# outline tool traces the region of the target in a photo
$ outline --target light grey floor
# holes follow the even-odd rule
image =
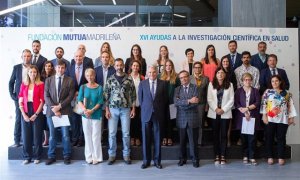
[[[200,161],[200,168],[193,168],[190,162],[186,165],[182,167],[177,167],[177,161],[162,161],[163,169],[159,170],[152,166],[149,168],[144,170],[140,169],[142,161],[133,161],[133,165],[125,165],[122,161],[117,161],[113,166],[108,166],[106,162],[96,165],[88,165],[83,161],[72,161],[72,165],[65,166],[62,161],[57,161],[54,165],[46,166],[43,161],[39,166],[32,163],[28,165],[22,165],[20,160],[7,160],[2,155],[0,163],[0,180],[44,180],[49,179],[53,180],[60,179],[84,180],[85,179],[91,180],[96,179],[107,179],[112,180],[117,179],[128,180],[126,179],[153,180],[161,179],[168,180],[181,179],[185,180],[200,179],[221,179],[219,180],[236,179],[242,180],[275,179],[287,180],[294,179],[300,180],[300,145],[296,145],[293,149],[292,159],[287,161],[286,166],[280,166],[277,164],[270,166],[262,159],[259,160],[259,166],[242,165],[241,160],[229,160],[229,164],[215,166],[211,160]]]

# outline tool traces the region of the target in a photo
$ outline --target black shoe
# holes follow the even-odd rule
[[[80,140],[79,140],[77,144],[77,148],[78,147],[84,146],[84,141]]]
[[[16,143],[11,146],[15,148],[17,147],[20,147],[22,145],[20,143]]]
[[[200,162],[197,161],[193,162],[193,166],[194,168],[198,168],[199,167],[199,163]]]
[[[184,166],[182,165],[186,164],[186,160],[184,159],[180,159],[178,163],[178,166]]]
[[[141,166],[141,169],[145,169],[151,165],[147,164],[144,164],[144,162]]]
[[[67,158],[64,158],[64,164],[67,165],[71,164],[71,159],[69,157],[65,157]]]
[[[45,165],[50,165],[54,163],[55,161],[56,163],[56,159],[53,158],[49,158],[45,163]]]
[[[79,141],[77,140],[75,141],[73,141],[72,146],[77,146],[77,145]]]
[[[124,157],[124,160],[125,164],[130,165],[131,164],[131,160],[130,157],[126,156],[128,157]]]
[[[162,165],[158,163],[153,165],[155,166],[155,167],[159,169],[162,169]]]
[[[113,165],[113,164],[115,161],[115,157],[109,157],[107,165],[108,164],[109,165]]]

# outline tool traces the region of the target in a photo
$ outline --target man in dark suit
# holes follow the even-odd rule
[[[55,50],[55,52],[56,58],[52,60],[51,61],[54,67],[56,66],[58,61],[61,60],[63,60],[66,64],[66,66],[65,75],[69,76],[70,72],[69,73],[70,69],[70,62],[67,60],[63,58],[64,53],[64,49],[61,47],[57,47]]]
[[[242,56],[241,54],[237,52],[237,41],[233,40],[232,40],[231,41],[230,40],[228,44],[228,48],[230,52],[230,53],[226,55],[227,57],[230,61],[231,66],[231,70],[233,71],[238,67],[242,65]]]
[[[164,121],[166,120],[169,112],[168,93],[167,83],[157,78],[157,67],[151,66],[148,71],[148,75],[149,79],[142,81],[139,86],[138,96],[140,104],[141,110],[142,131],[143,141],[143,163],[141,167],[143,169],[147,168],[150,164],[152,155],[151,148],[152,136],[151,138],[152,131],[154,137],[153,142],[154,140],[154,155],[153,153],[154,166],[160,169],[162,168],[161,161],[161,131],[163,128]]]
[[[271,54],[268,56],[267,65],[268,63],[268,68],[262,70],[260,74],[260,93],[263,94],[266,89],[267,89],[270,82],[271,77],[274,75],[280,75],[283,80],[285,84],[285,87],[288,91],[290,86],[289,80],[287,76],[286,72],[284,69],[278,68],[276,67],[277,63],[277,57],[275,54]]]
[[[48,160],[46,161],[46,165],[53,164],[56,160],[56,153],[55,155],[57,141],[56,136],[56,129],[53,124],[52,117],[55,116],[69,115],[72,111],[71,104],[74,94],[74,89],[73,80],[69,77],[64,75],[66,67],[65,62],[60,60],[55,68],[57,74],[46,79],[45,86],[44,94],[45,98],[45,103],[47,106],[47,110],[46,114],[50,135],[49,139]],[[71,161],[71,149],[69,133],[69,126],[61,126],[63,152],[64,164],[68,165]]]
[[[47,58],[43,57],[40,53],[41,48],[41,44],[39,40],[34,40],[32,43],[32,48],[33,54],[31,64],[36,65],[38,68],[40,73],[41,73],[45,62],[47,61]]]
[[[81,44],[79,45],[77,50],[82,51],[83,55],[83,63],[86,67],[90,68],[94,68],[93,61],[91,58],[85,56],[86,50],[86,49],[85,45]],[[73,58],[71,61],[71,65],[75,64],[75,60]]]
[[[259,42],[258,45],[258,53],[252,56],[251,59],[251,65],[255,67],[260,71],[263,69],[267,68],[268,66],[267,64],[268,54],[266,54],[267,46],[268,45],[264,42]]]
[[[26,77],[28,68],[30,67],[32,55],[30,50],[29,49],[25,49],[22,53],[22,57],[23,63],[15,65],[13,68],[13,71],[11,77],[9,81],[9,90],[11,98],[14,100],[15,106],[15,112],[16,114],[14,132],[14,143],[13,147],[18,147],[20,146],[21,136],[21,113],[19,108],[18,97],[20,89],[21,83],[22,85],[22,80]]]
[[[81,50],[77,50],[74,57],[75,61],[74,62],[76,63],[71,64],[70,69],[70,76],[73,80],[75,91],[74,102],[77,98],[77,97],[80,86],[87,83],[87,81],[85,77],[85,70],[88,68],[86,64],[83,63],[84,55],[82,51]],[[72,113],[71,114],[71,118],[72,136],[73,146],[79,146],[77,147],[83,146],[84,142],[84,139],[82,125],[82,120],[81,118],[82,116],[74,112]]]
[[[177,108],[177,112],[176,123],[179,129],[180,147],[180,152],[178,166],[182,166],[186,163],[187,159],[186,144],[187,146],[186,137],[186,133],[188,136],[189,142],[190,156],[192,157],[193,165],[195,168],[199,167],[198,149],[197,145],[199,132],[198,134],[199,128],[200,127],[198,105],[200,97],[199,90],[195,84],[190,84],[189,72],[184,70],[179,73],[179,77],[181,82],[181,86],[177,87],[174,94],[174,103]]]

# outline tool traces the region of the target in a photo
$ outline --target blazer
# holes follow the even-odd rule
[[[242,59],[242,55],[239,53],[237,53],[235,58],[235,62],[233,66],[233,68],[231,68],[233,72],[237,67],[238,67],[242,65],[242,63],[243,63],[241,59]],[[226,55],[229,61],[231,66],[232,66],[231,63],[231,54],[230,53]]]
[[[224,112],[221,116],[222,119],[228,119],[232,118],[232,110],[234,103],[234,92],[232,83],[230,83],[230,87],[228,89],[224,89],[224,95],[223,93],[221,108]],[[217,109],[218,105],[216,104],[218,103],[217,96],[217,90],[215,89],[213,89],[213,87],[212,83],[209,83],[208,90],[207,100],[209,105],[208,117],[214,119],[216,118],[216,114],[215,109]]]
[[[67,60],[63,58],[62,59],[66,64],[66,69],[64,74],[68,76],[70,75],[70,62]],[[58,61],[56,57],[55,59],[51,60],[52,63],[54,67],[57,65],[57,61]]]
[[[85,70],[88,68],[86,64],[83,63],[83,68],[82,73],[79,84],[78,83],[77,81],[75,72],[76,70],[75,71],[76,64],[74,63],[75,64],[71,64],[70,68],[70,72],[69,76],[73,79],[73,83],[75,88],[75,92],[78,91],[79,91],[80,86],[87,83],[87,81],[85,77]]]
[[[168,94],[168,87],[166,82],[159,79],[157,79],[157,84],[154,101],[151,95],[150,88],[149,79],[140,82],[139,86],[138,95],[140,105],[141,109],[141,121],[145,123],[150,121],[151,119],[152,114],[154,113],[156,119],[161,123],[165,121],[167,119],[169,111]]]
[[[235,129],[236,129],[240,130],[242,126],[242,122],[243,118],[244,117],[246,116],[237,109],[241,107],[246,107],[246,93],[243,88],[243,87],[239,88],[238,88],[235,93],[234,104],[236,109],[234,119],[236,119],[232,122],[235,122]],[[261,97],[258,89],[251,87],[251,93],[249,99],[249,105],[255,104],[256,108],[249,111],[250,113],[251,118],[255,118],[255,128],[256,130],[261,129],[260,122],[261,122],[260,107]]]
[[[93,60],[90,58],[85,56],[83,60],[83,64],[88,68],[94,68]],[[73,58],[71,61],[71,66],[75,64],[75,60]]]
[[[198,103],[196,104],[190,104],[188,103],[188,99],[192,99],[190,98],[195,97],[201,98],[200,95],[198,87],[194,84],[190,83],[188,89],[188,94],[185,93],[182,85],[178,87],[175,89],[174,98],[174,103],[177,108],[177,110],[176,123],[178,128],[185,128],[188,126],[191,128],[195,128],[200,127],[199,115],[198,108]]]
[[[260,81],[259,79],[260,87],[260,93],[263,94],[264,92],[268,87],[270,80],[272,76],[272,74],[269,67],[268,67],[264,69],[260,72]],[[289,90],[290,85],[289,80],[288,78],[285,70],[280,68],[276,68],[279,76],[281,76],[281,77],[283,80],[285,84],[285,89]]]
[[[33,93],[33,107],[35,113],[38,109],[41,102],[44,103],[44,83],[42,82],[39,84],[34,84]],[[28,92],[29,86],[22,83],[20,88],[19,97],[19,98],[23,98],[22,104],[25,112],[28,113],[28,109],[27,105],[28,101]]]
[[[96,79],[95,80],[97,83],[98,84],[102,86],[103,88],[104,86],[105,82],[104,84],[103,71],[103,67],[102,65],[95,68],[96,75]],[[109,66],[108,69],[106,80],[112,75],[116,72],[114,67],[113,66]]]
[[[56,77],[55,75],[50,77],[46,78],[44,95],[45,97],[45,102],[47,106],[47,110],[46,115],[47,117],[51,117],[55,115],[54,114],[51,109],[51,106],[57,105],[60,103],[62,107],[60,111],[62,115],[70,115],[72,111],[71,104],[72,99],[73,101],[75,91],[74,90],[73,79],[67,76],[64,76],[62,84],[61,89],[59,100],[57,100],[56,83]]]
[[[185,71],[189,72],[190,76],[191,75],[190,73],[189,64],[187,60],[184,60],[182,64],[182,69],[180,70],[187,70]],[[193,67],[192,68],[191,74],[192,72],[193,75]],[[195,61],[193,61],[192,66],[194,66],[193,65]]]
[[[35,65],[38,67],[40,74],[42,72],[44,64],[47,60],[47,58],[46,58],[40,54],[38,59]]]
[[[22,70],[23,66],[22,64],[18,64],[13,67],[13,71],[10,78],[9,83],[9,91],[11,98],[15,101],[19,100],[18,99],[18,96],[20,91],[20,87],[22,83]]]
[[[251,62],[250,60],[251,65],[255,67],[260,71],[263,69],[267,68],[268,66],[267,64],[268,54],[266,54],[266,59],[264,63],[262,61],[260,58],[258,53],[256,54],[251,57]]]
[[[209,81],[208,77],[207,77],[203,75],[200,76],[201,84],[199,88],[198,86],[199,92],[199,104],[201,104],[206,105],[207,101],[207,92]],[[196,84],[196,80],[193,74],[192,76],[191,74],[190,79],[190,83],[197,85]]]

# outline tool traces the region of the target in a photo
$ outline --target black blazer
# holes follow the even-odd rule
[[[39,73],[41,73],[45,62],[47,61],[47,58],[46,58],[41,55],[39,55],[39,57],[35,65],[38,67],[39,71]]]
[[[264,63],[262,61],[259,56],[259,54],[256,54],[251,57],[251,62],[250,60],[251,65],[255,67],[260,71],[266,68],[268,68],[267,62],[268,56],[268,54],[266,54],[266,59]]]
[[[85,56],[83,62],[84,65],[88,68],[94,68],[93,60],[90,58]],[[75,60],[73,58],[71,61],[71,65],[74,65],[75,64]]]
[[[231,71],[233,71],[238,67],[242,65],[242,61],[241,58],[242,60],[242,55],[239,53],[237,53],[234,66],[233,65],[233,70]],[[231,66],[231,56],[232,55],[228,54],[226,55],[229,61],[229,62]]]
[[[99,67],[95,68],[96,76],[96,80],[97,84],[101,85],[103,88],[104,83],[103,80],[104,82],[103,73],[103,69],[102,67],[104,66],[100,65],[102,66],[97,66]],[[114,67],[110,66],[108,67],[108,71],[107,75],[106,80],[113,74],[116,72]]]
[[[260,92],[262,95],[267,88],[268,90],[268,87],[270,80],[272,76],[271,72],[269,68],[270,67],[263,69],[260,73],[260,81],[259,79],[260,87]],[[288,91],[290,87],[290,85],[289,80],[287,76],[286,71],[283,69],[277,68],[276,67],[279,77],[280,75],[283,80],[285,84],[285,87]]]
[[[9,81],[9,89],[10,95],[13,100],[18,101],[18,97],[20,89],[20,87],[22,83],[22,64],[18,64],[13,67],[13,71],[11,77]]]

